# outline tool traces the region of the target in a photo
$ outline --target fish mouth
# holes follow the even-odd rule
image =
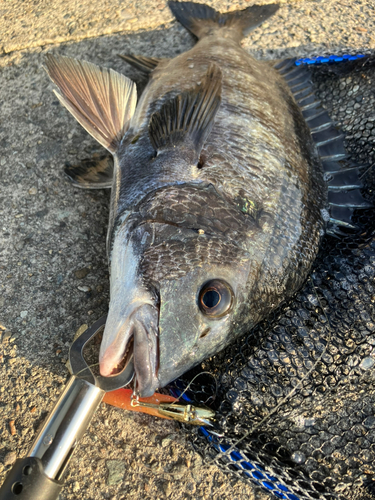
[[[159,384],[157,376],[158,364],[158,310],[155,306],[148,304],[142,304],[137,307],[129,314],[121,315],[124,320],[119,319],[115,311],[110,309],[100,350],[99,360],[100,374],[106,377],[115,377],[124,370],[133,356],[134,362],[134,368],[136,380],[136,390],[140,397],[147,397],[153,395]]]
[[[131,360],[133,356],[134,350],[134,338],[132,335],[131,337],[125,348],[125,351],[120,362],[115,366],[113,367],[111,373],[106,377],[113,377],[118,375],[123,372],[128,365]]]

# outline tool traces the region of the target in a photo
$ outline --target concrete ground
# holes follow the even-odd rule
[[[42,67],[44,54],[49,51],[84,59],[116,69],[143,85],[142,77],[117,57],[119,52],[161,57],[172,57],[192,46],[193,40],[186,30],[174,21],[164,1],[138,1],[94,0],[41,2],[37,0],[4,0],[0,5],[0,373],[0,484],[16,458],[25,455],[37,431],[63,388],[68,376],[65,364],[74,333],[83,325],[89,325],[106,312],[108,304],[108,275],[106,263],[105,242],[109,196],[107,191],[83,191],[72,188],[62,175],[62,167],[66,161],[74,162],[90,155],[97,147],[95,142],[59,104],[52,91],[53,87]],[[112,408],[102,404],[71,462],[60,499],[97,500],[103,498],[118,500],[133,498],[207,499],[240,500],[266,497],[248,485],[223,474],[215,466],[206,466],[190,446],[177,424]],[[244,41],[244,47],[258,57],[271,58],[375,49],[375,6],[366,0],[283,1],[278,13]],[[208,3],[220,11],[250,6],[252,1],[232,2],[221,0],[213,0]]]

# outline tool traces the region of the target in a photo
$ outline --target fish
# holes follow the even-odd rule
[[[280,307],[254,329],[231,345],[173,383],[170,389],[177,396],[185,387],[191,404],[208,404],[215,412],[220,431],[215,433],[202,429],[197,434],[184,427],[188,439],[207,463],[216,462],[222,470],[252,483],[275,498],[306,500],[311,499],[370,500],[374,498],[375,448],[374,420],[375,388],[374,372],[375,314],[374,301],[375,279],[375,246],[373,209],[356,213],[364,231],[337,238],[329,235],[324,239],[307,281],[291,300]],[[361,61],[310,67],[310,78],[325,109],[347,133],[346,140],[348,160],[361,162],[366,178],[361,192],[373,204],[375,176],[373,165],[374,118],[373,103],[375,69],[373,53]]]
[[[143,397],[149,396],[253,328],[299,289],[306,280],[325,234],[339,235],[354,229],[353,214],[356,209],[370,206],[361,193],[360,172],[356,165],[346,165],[342,134],[336,129],[316,98],[307,74],[288,61],[273,65],[253,59],[239,44],[250,31],[277,12],[278,4],[257,5],[223,14],[204,4],[170,1],[169,6],[177,20],[199,40],[192,49],[172,59],[161,59],[130,55],[122,58],[148,75],[149,81],[138,102],[134,83],[124,75],[88,62],[50,54],[46,58],[46,71],[58,88],[57,97],[87,131],[113,155],[113,164],[105,159],[70,172],[73,183],[84,188],[111,188],[110,214],[107,242],[110,277],[110,304],[99,357],[101,376],[116,376],[133,355],[137,394]]]

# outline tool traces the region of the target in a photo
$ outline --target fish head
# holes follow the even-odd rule
[[[224,232],[230,227],[232,232],[241,214],[234,209],[219,212],[223,215],[222,220],[212,207],[216,202],[223,208],[225,202],[209,189],[205,190],[194,188],[184,195],[190,206],[184,205],[181,192],[178,197],[180,203],[174,204],[174,194],[164,192],[164,202],[158,208],[158,213],[149,206],[141,207],[136,216],[131,216],[115,234],[111,260],[111,297],[109,311],[100,353],[100,369],[103,376],[117,375],[127,349],[133,349],[138,394],[143,397],[152,395],[156,389],[164,386],[206,358],[218,352],[247,328],[250,322],[247,305],[253,284],[256,280],[259,266],[241,242],[241,235],[237,233],[237,240]],[[193,199],[199,195],[206,200],[200,200],[195,212]]]
[[[202,361],[221,351],[228,343],[241,333],[243,325],[243,305],[248,295],[247,285],[249,272],[249,259],[245,257],[236,262],[231,263],[219,262],[204,263],[202,258],[202,264],[179,278],[162,280],[160,284],[159,351],[159,362],[158,379],[161,388]],[[199,239],[194,246],[196,251],[200,243]]]

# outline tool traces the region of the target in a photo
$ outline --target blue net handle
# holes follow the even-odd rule
[[[363,54],[349,55],[351,54],[342,54],[344,55],[339,55],[321,56],[309,58],[301,58],[296,60],[295,63],[296,66],[305,65],[310,65],[329,64],[336,63],[344,61],[353,61],[367,57]]]

